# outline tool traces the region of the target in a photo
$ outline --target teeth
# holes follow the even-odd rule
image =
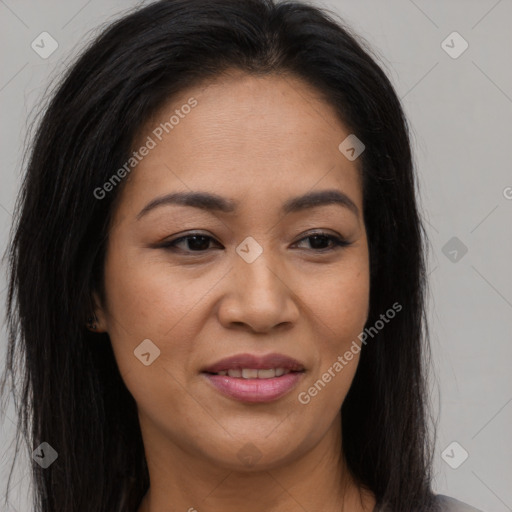
[[[257,371],[258,378],[262,379],[273,378],[277,375],[276,374],[275,369],[261,369]]]
[[[268,369],[231,369],[217,372],[217,375],[235,377],[235,378],[254,379],[258,378],[261,379],[267,379],[281,376],[290,373],[290,370],[282,368],[272,368]]]

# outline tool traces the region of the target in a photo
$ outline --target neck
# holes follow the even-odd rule
[[[263,510],[270,512],[295,512],[299,510],[321,510],[325,512],[371,512],[376,504],[372,494],[361,489],[350,474],[342,454],[341,439],[341,421],[335,421],[330,429],[318,444],[299,456],[290,455],[289,460],[260,469],[225,468],[213,461],[185,451],[163,439],[158,439],[154,432],[143,437],[153,442],[144,442],[151,485],[137,512],[160,512],[164,510],[199,512],[206,510],[210,512],[259,512]]]

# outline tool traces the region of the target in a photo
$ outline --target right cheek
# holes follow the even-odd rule
[[[133,349],[131,348],[134,343],[123,331],[111,334],[110,337],[114,354],[118,367],[122,375],[127,374],[136,368],[137,361],[133,354]]]

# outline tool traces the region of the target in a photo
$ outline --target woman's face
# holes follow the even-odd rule
[[[100,329],[108,331],[122,376],[137,405],[147,456],[188,456],[228,468],[270,468],[295,460],[322,443],[338,442],[340,427],[340,408],[352,381],[360,357],[355,345],[367,319],[369,300],[369,263],[358,162],[347,159],[337,146],[350,134],[313,89],[294,77],[257,77],[236,73],[206,85],[190,89],[174,99],[144,127],[135,146],[140,161],[127,177],[112,224],[105,264],[106,303],[97,311]],[[203,199],[200,207],[169,200],[170,194],[210,193],[215,199]],[[323,191],[339,201],[296,200]],[[350,245],[336,246],[336,238],[344,238]]]

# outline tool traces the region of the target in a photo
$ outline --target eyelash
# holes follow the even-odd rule
[[[315,237],[325,238],[331,241],[334,245],[329,248],[319,249],[311,249],[311,251],[322,254],[323,253],[327,253],[351,245],[351,243],[343,238],[324,232],[314,232],[296,242],[297,243],[301,242],[304,240]],[[193,233],[195,232],[189,234],[164,243],[160,247],[168,250],[175,251],[180,249],[176,247],[176,244],[182,241],[186,241],[188,239],[196,237],[201,237],[212,240],[216,240],[212,237],[201,233]],[[182,252],[201,254],[206,252],[208,250],[198,251],[185,250]]]

